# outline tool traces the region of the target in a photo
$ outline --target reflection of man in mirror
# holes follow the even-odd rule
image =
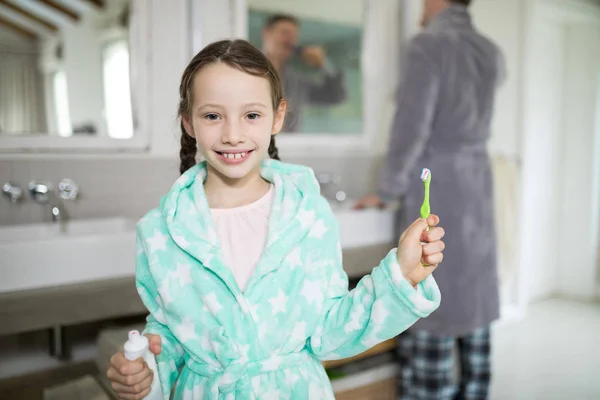
[[[283,82],[285,95],[288,105],[289,114],[286,120],[284,131],[289,132],[297,132],[301,130],[302,113],[303,105],[307,104],[330,105],[338,104],[344,101],[346,97],[346,92],[343,73],[335,68],[327,58],[324,49],[319,46],[298,46],[298,34],[299,22],[295,17],[283,14],[274,14],[266,21],[262,37],[262,50],[279,73]],[[306,64],[311,67],[319,70],[322,79],[316,82],[294,70],[289,63],[295,55]]]

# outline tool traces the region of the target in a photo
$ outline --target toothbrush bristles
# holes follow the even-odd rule
[[[424,182],[426,182],[430,174],[430,170],[428,168],[424,168],[422,171],[421,176],[421,180]]]

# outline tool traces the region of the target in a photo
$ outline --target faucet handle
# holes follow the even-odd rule
[[[5,196],[14,204],[22,200],[23,196],[23,191],[21,187],[17,185],[10,182],[7,182],[3,184],[2,189],[3,195]]]
[[[37,181],[33,180],[28,184],[29,192],[31,196],[35,202],[40,204],[44,204],[48,202],[51,189],[51,184]]]
[[[326,172],[316,173],[316,178],[320,185],[321,184],[322,185],[331,183],[332,179],[332,177],[330,173]]]
[[[64,178],[59,182],[58,187],[58,193],[60,197],[65,200],[73,200],[77,199],[79,191],[79,187],[72,179]]]
[[[341,181],[341,177],[338,175],[328,172],[323,172],[316,174],[317,181],[322,185],[326,185],[331,184],[336,185],[340,185]]]

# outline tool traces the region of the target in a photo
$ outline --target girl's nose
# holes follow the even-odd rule
[[[221,138],[222,142],[228,144],[232,145],[236,145],[245,142],[245,136],[242,129],[238,125],[231,121],[228,121],[225,125]]]

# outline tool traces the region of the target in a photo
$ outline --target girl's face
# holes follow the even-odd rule
[[[286,106],[284,101],[275,112],[272,105],[270,81],[266,78],[254,76],[222,63],[215,63],[204,67],[196,74],[193,83],[193,102],[190,114],[184,121],[186,131],[197,139],[200,154],[206,159],[209,166],[209,172],[214,172],[228,180],[239,180],[259,171],[260,162],[267,157],[271,135],[278,134],[283,125]]]

